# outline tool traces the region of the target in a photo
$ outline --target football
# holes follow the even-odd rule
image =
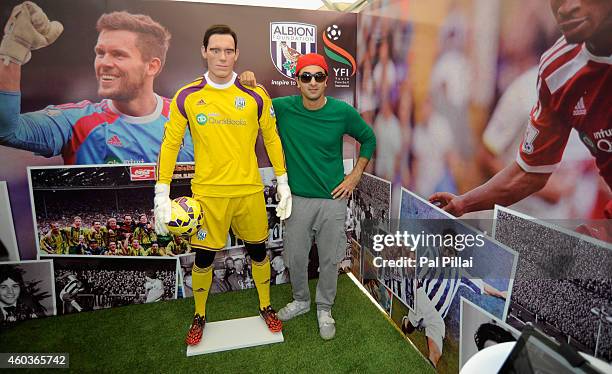
[[[199,202],[190,197],[179,197],[171,201],[171,219],[167,224],[168,230],[171,234],[189,237],[196,233],[199,228],[203,213]]]
[[[339,39],[341,35],[341,31],[338,25],[332,24],[334,25],[329,26],[326,31],[327,31],[327,37],[331,40],[335,41]]]

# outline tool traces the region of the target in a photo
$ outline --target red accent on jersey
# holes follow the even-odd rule
[[[117,135],[113,135],[110,139],[107,140],[107,144],[110,145],[120,147],[124,146],[123,145],[120,139]]]
[[[612,57],[599,57],[591,55],[584,45],[568,45],[563,42],[557,44],[544,54],[540,62],[540,69],[538,79],[538,100],[531,113],[530,123],[524,140],[521,145],[518,162],[525,171],[550,173],[561,160],[571,129],[577,129],[581,139],[595,158],[600,173],[608,185],[612,187],[612,107],[610,98],[612,94]]]
[[[119,116],[118,114],[114,113],[109,110],[105,110],[104,112],[96,113],[80,118],[73,126],[73,132],[70,140],[64,146],[62,150],[62,154],[65,164],[70,165],[74,165],[76,162],[76,155],[80,146],[91,132],[98,126],[105,123],[113,123]]]
[[[576,57],[581,51],[580,46],[574,45],[561,44],[559,48],[545,60],[540,62],[539,71],[539,80],[543,77],[547,77],[554,73],[561,67]]]
[[[162,97],[163,102],[162,115],[167,118],[169,117],[170,107],[171,101],[172,99],[164,97]]]
[[[56,109],[81,109],[89,105],[91,105],[91,102],[87,100],[84,100],[77,103],[68,103],[56,105],[55,106]]]
[[[548,62],[549,61],[555,57],[557,57],[556,55],[563,49],[568,46],[568,45],[564,38],[562,36],[561,38],[557,40],[557,42],[544,53],[542,55],[540,59],[540,65],[539,63],[540,70],[543,66],[544,68]]]

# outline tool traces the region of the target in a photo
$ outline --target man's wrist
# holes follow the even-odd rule
[[[356,171],[360,173],[358,174],[362,174],[365,170],[365,169],[368,164],[370,160],[368,158],[361,156],[358,159],[358,160],[353,169],[353,171]]]
[[[365,165],[366,167],[367,163],[363,164],[358,163],[353,169],[350,174],[359,179],[360,179],[362,175],[365,170]]]
[[[453,201],[454,206],[456,213],[457,216],[461,216],[464,214],[469,212],[467,203],[468,203],[466,196],[467,195],[457,195]]]

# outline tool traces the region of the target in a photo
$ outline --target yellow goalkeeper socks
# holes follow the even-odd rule
[[[213,274],[213,265],[203,269],[198,267],[194,264],[192,270],[192,287],[194,296],[195,306],[195,313],[200,315],[201,317],[205,317],[205,312],[207,299],[212,282]]]
[[[270,274],[271,276],[270,261],[267,255],[264,260],[261,262],[252,261],[252,273],[253,277],[257,290],[259,298],[260,304],[260,310],[270,305]]]

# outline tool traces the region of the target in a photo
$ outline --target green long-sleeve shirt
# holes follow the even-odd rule
[[[272,99],[277,121],[277,125],[282,142],[286,160],[289,184],[293,194],[304,197],[315,198],[332,198],[331,191],[342,182],[344,177],[343,162],[343,137],[346,133],[356,139],[361,145],[359,156],[370,159],[375,149],[376,141],[373,130],[365,122],[354,108],[344,102],[331,97],[327,97],[327,102],[321,109],[311,111],[303,107],[302,96],[289,96]]]

